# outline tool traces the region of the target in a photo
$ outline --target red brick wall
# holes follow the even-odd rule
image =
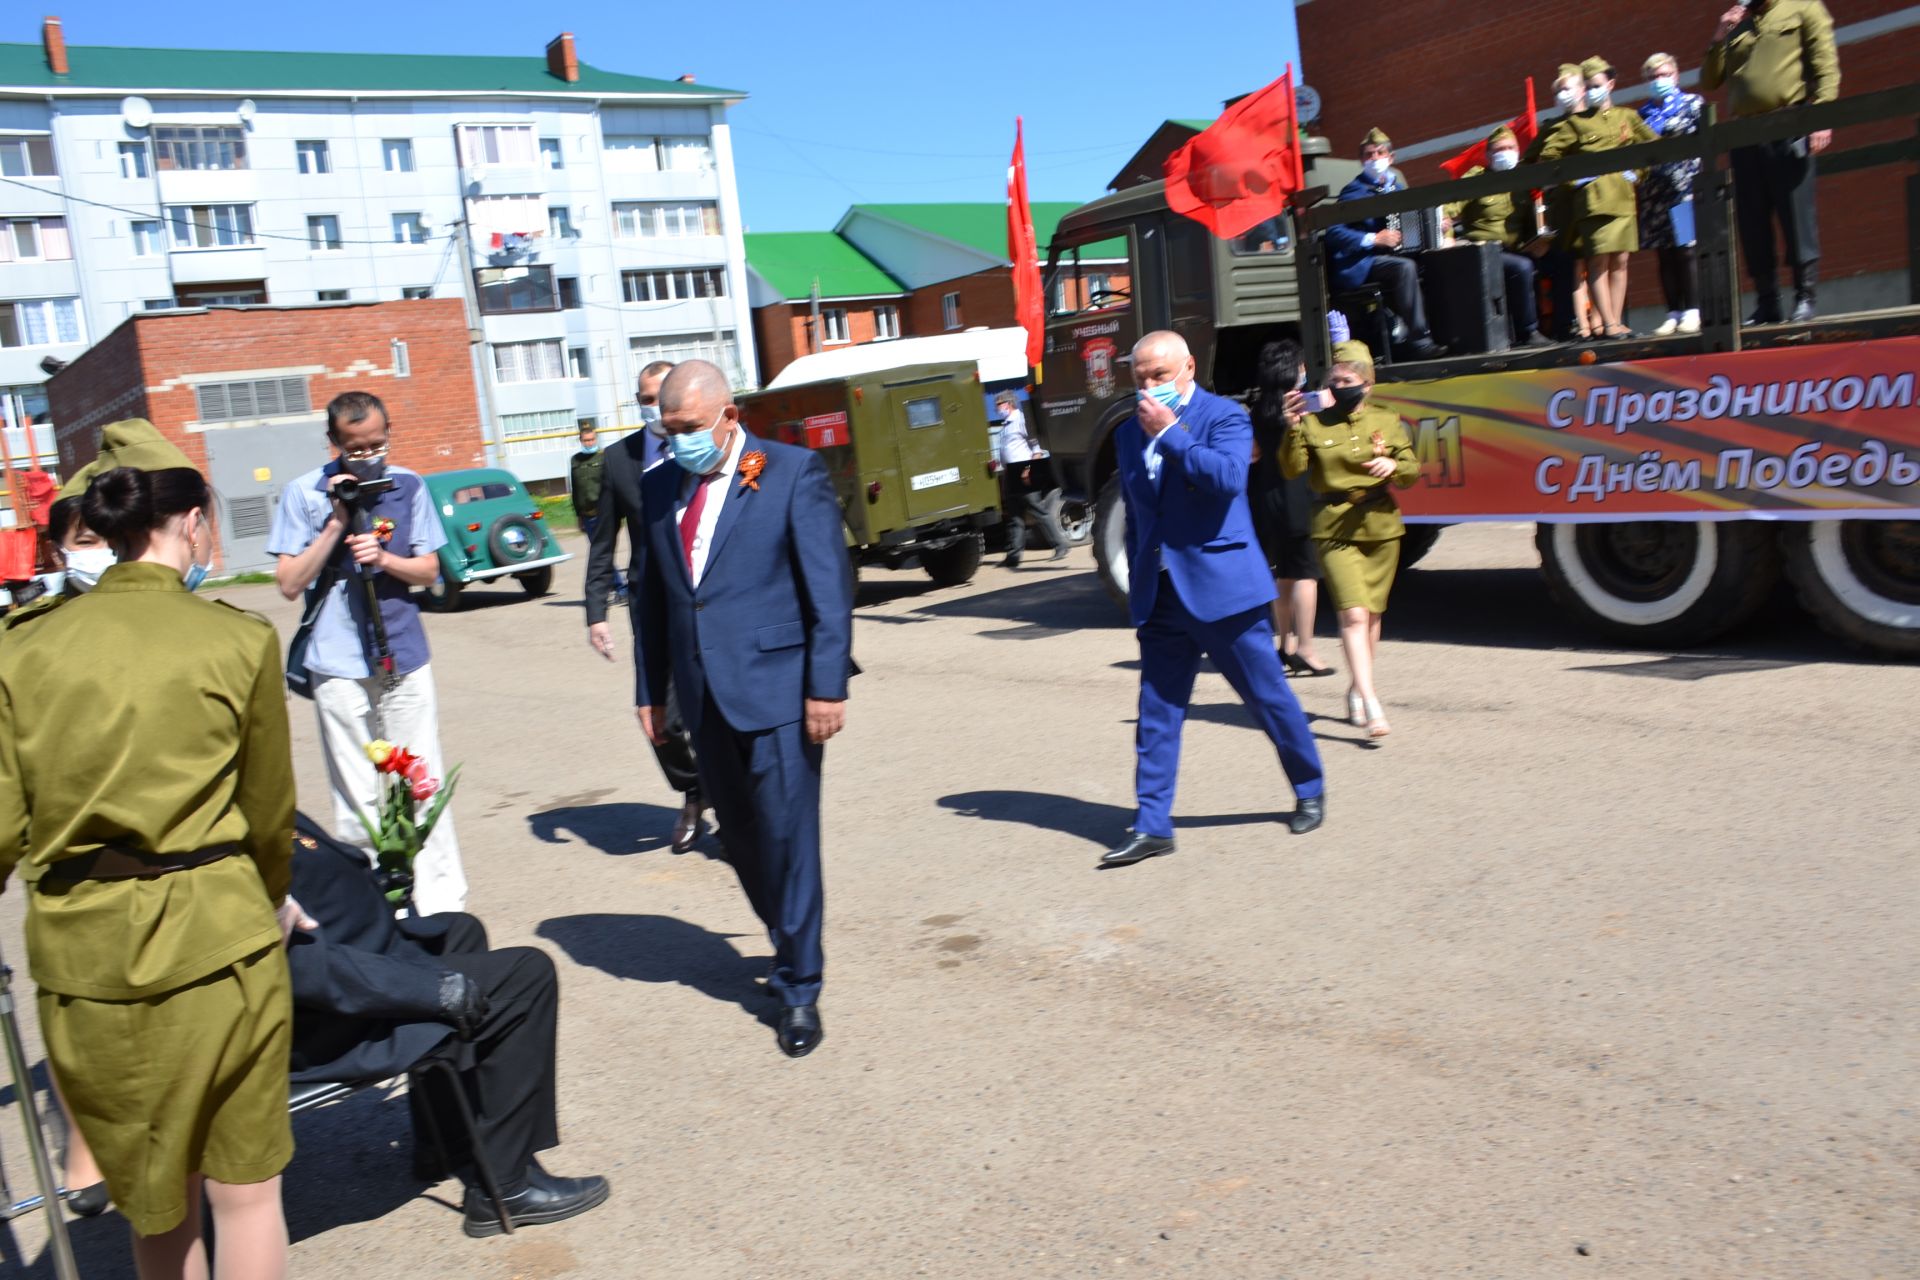
[[[1401,146],[1510,118],[1524,107],[1524,78],[1533,76],[1543,114],[1553,108],[1552,78],[1559,64],[1598,55],[1613,61],[1622,86],[1640,83],[1640,64],[1654,51],[1668,52],[1688,71],[1699,68],[1723,5],[1676,5],[1667,0],[1617,0],[1589,5],[1527,0],[1494,6],[1440,5],[1427,0],[1374,0],[1357,30],[1351,6],[1315,2],[1295,9],[1307,79],[1323,96],[1320,131],[1330,138],[1336,155],[1353,155],[1367,129],[1378,125]],[[1903,169],[1883,167],[1820,181],[1819,192],[1824,278],[1905,268]],[[1910,28],[1841,47],[1842,97],[1920,80],[1920,28]],[[1907,8],[1910,0],[1827,0],[1837,27]],[[1651,304],[1659,297],[1651,258],[1635,260],[1634,303]],[[1911,121],[1888,130],[1856,129],[1835,136],[1838,149],[1913,132]],[[1401,166],[1415,186],[1439,180],[1440,152]],[[1724,92],[1707,96],[1724,111]]]
[[[1015,323],[1010,269],[996,268],[956,279],[925,286],[911,293],[903,310],[906,331],[918,335],[937,335],[948,331],[943,318],[942,297],[949,292],[960,293],[960,328],[1009,326]]]
[[[860,345],[877,340],[877,310],[888,305],[895,309],[899,336],[914,336],[927,331],[913,328],[909,321],[909,298],[903,297],[894,299],[822,300],[822,312],[837,309],[846,311],[849,342],[829,344],[814,341],[811,301],[775,304],[755,309],[754,324],[763,385],[801,355],[848,345]]]

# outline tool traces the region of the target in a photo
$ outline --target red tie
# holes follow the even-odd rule
[[[681,517],[680,534],[690,578],[694,572],[693,552],[708,484],[719,473],[713,473],[699,478],[694,491]]]

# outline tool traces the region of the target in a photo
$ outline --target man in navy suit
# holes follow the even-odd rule
[[[1402,244],[1400,232],[1384,216],[1328,227],[1324,235],[1329,280],[1333,290],[1355,290],[1368,283],[1380,286],[1386,306],[1407,326],[1407,337],[1397,353],[1407,359],[1432,359],[1443,352],[1431,339],[1416,263],[1410,258],[1396,255]],[[1359,152],[1363,171],[1343,187],[1338,199],[1343,201],[1359,200],[1408,189],[1404,178],[1393,166],[1391,142],[1378,128],[1370,131]]]
[[[1136,752],[1137,815],[1131,840],[1103,856],[1102,866],[1122,866],[1174,852],[1172,811],[1183,723],[1202,654],[1212,659],[1272,741],[1297,799],[1288,829],[1303,835],[1324,821],[1323,769],[1311,732],[1283,674],[1269,618],[1274,589],[1245,498],[1253,437],[1247,412],[1237,404],[1195,385],[1195,364],[1184,338],[1167,330],[1145,334],[1133,348],[1132,372],[1139,395],[1135,414],[1115,432],[1116,458],[1126,514],[1130,609],[1142,653]]]
[[[637,588],[638,714],[650,741],[664,740],[669,672],[696,754],[702,793],[715,807],[726,852],[775,949],[768,988],[784,1002],[777,1033],[788,1056],[805,1056],[824,1036],[817,1006],[823,971],[819,802],[824,743],[844,727],[851,645],[852,595],[840,506],[823,462],[809,450],[749,437],[722,371],[703,360],[677,365],[659,389],[661,414],[675,465],[656,467],[641,479],[643,535]]]

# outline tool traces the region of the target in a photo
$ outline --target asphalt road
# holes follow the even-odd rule
[[[1093,866],[1129,821],[1136,646],[1080,550],[1061,567],[987,568],[969,588],[934,589],[916,572],[870,572],[861,593],[849,730],[827,752],[827,1042],[802,1062],[780,1057],[755,983],[767,946],[724,863],[663,848],[673,803],[632,721],[630,665],[605,663],[584,645],[576,560],[551,598],[476,591],[466,612],[430,620],[448,752],[466,765],[456,808],[473,895],[498,944],[538,944],[557,959],[563,983],[560,1173],[607,1173],[614,1198],[585,1218],[478,1243],[459,1234],[456,1187],[410,1181],[404,1100],[371,1092],[300,1120],[286,1195],[299,1277],[1252,1277],[1910,1277],[1920,1273],[1920,1132],[1915,1113],[1920,668],[1859,661],[1784,607],[1733,643],[1685,656],[1595,646],[1552,612],[1523,528],[1454,529],[1395,595],[1379,679],[1396,733],[1377,750],[1342,722],[1343,680],[1296,681],[1330,768],[1328,827],[1297,839],[1276,822],[1292,805],[1273,756],[1218,675],[1203,673],[1185,746],[1177,855],[1113,873]],[[123,1222],[112,1216],[74,1227],[86,1276],[129,1276]],[[327,812],[311,713],[294,708],[303,804]],[[38,1219],[17,1223],[7,1257],[48,1276]],[[16,1194],[28,1184],[11,1090],[0,1136]],[[292,611],[265,587],[223,593],[291,628]],[[19,893],[0,896],[0,940],[19,961]]]

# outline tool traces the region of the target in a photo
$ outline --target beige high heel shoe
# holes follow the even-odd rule
[[[1384,715],[1383,708],[1377,699],[1369,698],[1364,700],[1365,724],[1369,738],[1376,741],[1383,739],[1391,733],[1391,728]]]
[[[1348,707],[1348,723],[1355,727],[1363,727],[1367,724],[1364,702],[1360,694],[1354,689],[1350,687],[1347,697]]]

